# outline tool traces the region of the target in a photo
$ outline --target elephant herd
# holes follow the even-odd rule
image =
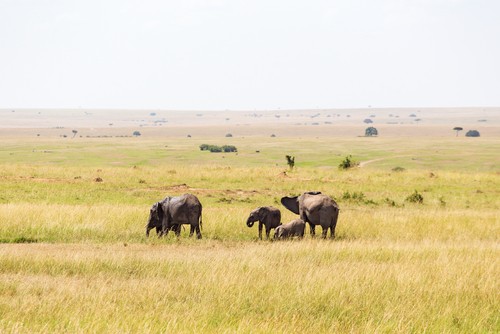
[[[295,236],[302,238],[304,234],[306,223],[310,226],[311,235],[315,236],[315,227],[319,224],[322,228],[322,237],[326,239],[329,228],[331,238],[335,237],[335,230],[338,218],[339,208],[336,202],[328,196],[318,192],[306,192],[298,196],[281,198],[282,205],[300,217],[286,224],[281,224],[281,213],[279,209],[271,206],[258,207],[250,213],[246,223],[248,227],[252,227],[255,222],[259,222],[258,229],[259,239],[262,239],[262,231],[265,227],[266,239],[270,238],[271,229],[275,230],[274,239],[285,239]],[[149,236],[150,230],[155,229],[159,238],[172,230],[179,237],[182,224],[190,225],[190,237],[196,232],[197,238],[201,240],[202,214],[202,205],[196,196],[191,194],[185,194],[177,197],[167,197],[163,200],[156,203],[151,207],[148,222],[146,226],[146,236]]]

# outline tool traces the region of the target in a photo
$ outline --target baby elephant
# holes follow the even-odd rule
[[[305,226],[305,222],[301,219],[295,219],[288,223],[283,225],[278,226],[275,230],[274,239],[284,239],[289,238],[295,236],[299,236],[297,237],[302,238],[304,236]]]
[[[271,229],[278,227],[280,224],[281,218],[281,214],[280,210],[271,206],[261,207],[257,208],[251,212],[248,218],[246,223],[248,227],[252,227],[257,220],[259,223],[258,227],[259,239],[262,240],[262,231],[264,226],[265,228],[266,238],[269,239]]]

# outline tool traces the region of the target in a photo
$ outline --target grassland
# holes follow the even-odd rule
[[[3,138],[0,155],[0,332],[235,332],[270,333],[367,332],[423,332],[492,333],[500,331],[500,253],[499,138],[428,138],[262,137],[209,137],[191,138],[172,137],[142,138]],[[336,241],[311,239],[282,242],[257,241],[257,228],[248,229],[244,222],[251,209],[265,204],[281,207],[284,222],[295,218],[278,203],[281,196],[319,189],[336,199],[341,208]],[[181,238],[146,239],[144,227],[150,205],[166,196],[194,192],[203,204],[203,240],[188,239],[184,230]],[[217,154],[199,151],[200,143],[236,145],[239,154]],[[340,172],[336,166],[348,155],[363,163],[361,168]],[[284,154],[296,156],[296,170],[288,171]],[[408,202],[406,198],[416,191],[425,198],[422,204]]]

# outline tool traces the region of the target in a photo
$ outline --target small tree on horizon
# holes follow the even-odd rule
[[[464,129],[461,127],[454,127],[453,130],[456,131],[456,135],[458,138],[459,131],[461,131]]]
[[[368,127],[365,131],[365,136],[377,136],[378,134],[378,130],[374,127]]]
[[[78,132],[77,130],[72,130],[73,136],[72,138],[74,138]]]

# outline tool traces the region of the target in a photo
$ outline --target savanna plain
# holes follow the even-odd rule
[[[407,135],[417,127],[424,129],[426,124],[411,125],[399,135],[368,137],[330,132],[322,125],[298,131],[294,124],[261,128],[252,135],[252,127],[196,127],[160,131],[149,127],[140,128],[141,137],[85,136],[85,128],[73,134],[70,129],[2,129],[0,140],[0,332],[50,332],[233,333],[500,333],[500,177],[500,135],[496,126],[484,132],[490,135],[472,138],[431,129],[426,135]],[[313,190],[323,192],[336,200],[341,210],[334,240],[311,237],[307,226],[305,239],[283,241],[257,240],[257,227],[248,228],[244,222],[255,207],[273,205],[281,210],[283,224],[297,217],[280,204],[281,197]],[[144,236],[150,205],[166,197],[185,193],[196,194],[203,205],[202,239],[188,238],[189,228],[183,230],[179,239],[171,234],[164,238]],[[236,145],[238,153],[212,153],[198,149],[201,144]],[[361,165],[344,171],[337,167],[348,156]],[[290,169],[284,155],[295,156],[295,167]]]

